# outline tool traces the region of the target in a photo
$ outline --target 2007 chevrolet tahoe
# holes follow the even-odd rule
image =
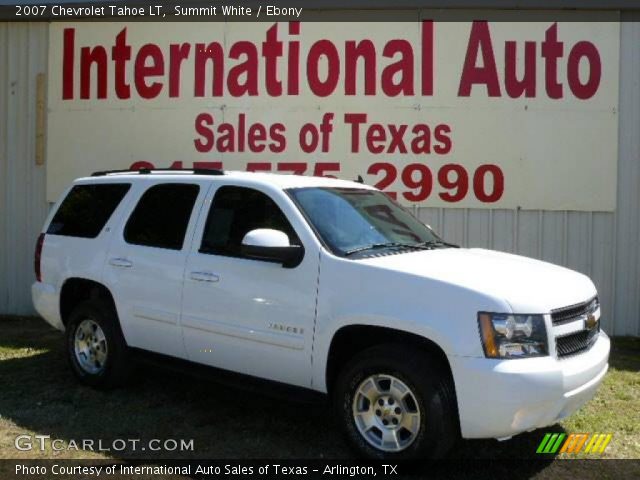
[[[561,267],[515,255],[448,244],[382,192],[360,183],[324,178],[216,171],[145,171],[133,172],[101,172],[74,182],[50,214],[37,244],[35,263],[37,280],[31,288],[36,309],[51,325],[64,331],[71,368],[82,383],[105,388],[122,383],[128,375],[131,352],[142,350],[330,394],[350,442],[365,456],[388,459],[443,456],[457,438],[503,438],[552,424],[575,411],[593,396],[608,369],[609,339],[599,326],[600,310],[596,289],[588,277]]]

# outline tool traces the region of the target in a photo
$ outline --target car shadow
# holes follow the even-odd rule
[[[610,368],[621,371],[627,371],[637,373],[640,367],[640,337],[615,337],[611,339],[611,352],[609,362]]]
[[[348,458],[351,454],[325,404],[290,401],[263,393],[219,385],[215,382],[142,364],[138,366],[134,381],[126,387],[110,391],[99,391],[80,385],[72,375],[65,357],[62,334],[39,322],[28,319],[6,334],[2,333],[6,320],[0,320],[0,352],[20,350],[15,358],[0,358],[0,376],[3,393],[0,397],[0,415],[26,431],[66,440],[101,439],[107,446],[117,439],[140,439],[142,444],[154,439],[193,440],[193,451],[139,451],[108,452],[115,458]],[[73,457],[73,453],[60,452],[61,456]]]

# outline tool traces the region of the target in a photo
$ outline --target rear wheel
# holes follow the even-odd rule
[[[404,459],[437,458],[444,456],[450,449],[458,437],[458,425],[453,386],[447,370],[437,358],[417,349],[399,345],[383,345],[371,348],[359,354],[347,364],[338,377],[334,391],[334,399],[347,436],[353,446],[365,457],[380,459]]]
[[[116,313],[111,305],[103,300],[96,299],[83,302],[76,307],[70,315],[66,328],[66,336],[67,354],[70,365],[75,376],[84,384],[98,388],[110,388],[123,384],[129,377],[130,372],[129,361],[129,351],[121,331]]]

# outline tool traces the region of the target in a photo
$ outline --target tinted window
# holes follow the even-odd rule
[[[126,242],[133,244],[161,248],[178,250],[182,248],[187,227],[199,190],[199,186],[191,184],[161,184],[149,188],[142,196],[126,225],[124,235]]]
[[[59,207],[48,228],[47,234],[51,234],[87,238],[93,238],[97,237],[129,189],[130,184],[108,184],[77,185],[72,188]]]
[[[210,253],[234,256],[240,256],[240,246],[244,237],[249,231],[260,228],[266,228],[278,230],[287,234],[291,245],[301,245],[295,232],[283,213],[271,198],[259,191],[243,187],[221,187],[216,193],[207,221],[200,251],[206,253]]]

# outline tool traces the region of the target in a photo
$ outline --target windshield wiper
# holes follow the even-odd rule
[[[344,252],[344,255],[347,256],[357,253],[365,251],[386,248],[405,248],[420,249],[422,250],[427,249],[432,249],[431,245],[424,243],[413,244],[397,242],[387,242],[385,243],[379,243],[367,245],[351,249]]]
[[[432,240],[434,241],[430,241],[422,242],[418,244],[419,246],[430,247],[434,247],[441,246],[453,248],[460,248],[460,246],[456,244],[446,242],[442,240]]]

